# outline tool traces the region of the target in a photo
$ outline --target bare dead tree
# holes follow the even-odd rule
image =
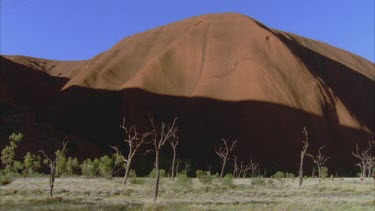
[[[310,177],[314,178],[315,176],[316,170],[314,166],[312,169],[312,176]]]
[[[159,157],[160,151],[163,145],[173,137],[176,136],[177,128],[176,124],[177,118],[177,117],[174,119],[172,124],[167,124],[163,121],[159,127],[157,127],[157,126],[154,122],[153,118],[149,116],[150,121],[153,129],[153,136],[152,141],[154,146],[155,156],[155,164],[156,178],[154,195],[153,199],[155,203],[157,201],[159,186],[160,177],[159,164]]]
[[[176,162],[175,174],[176,173],[175,175],[178,175],[180,167],[180,165],[182,161],[181,159],[177,159]]]
[[[251,158],[249,165],[249,167],[251,171],[251,178],[254,178],[258,170],[259,165],[258,163],[254,163],[252,159]]]
[[[237,140],[234,141],[228,145],[228,140],[224,139],[220,139],[223,141],[224,145],[220,145],[216,147],[215,151],[218,156],[222,159],[222,167],[220,175],[220,178],[222,178],[224,173],[225,168],[227,161],[229,158],[230,153],[236,148],[237,144]]]
[[[239,173],[238,177],[241,178],[241,177],[245,177],[247,173],[246,170],[246,164],[245,166],[244,161],[243,159],[240,163],[239,169]]]
[[[120,155],[121,159],[123,160],[126,165],[125,174],[123,180],[122,185],[125,185],[129,176],[130,169],[131,167],[132,161],[138,150],[143,144],[149,143],[145,140],[153,133],[148,131],[147,131],[143,133],[139,133],[136,129],[135,125],[134,125],[129,128],[125,126],[125,122],[126,122],[125,118],[123,118],[123,122],[120,126],[124,131],[126,136],[125,137],[124,142],[128,145],[129,149],[127,156],[123,156],[118,147],[112,147],[116,152],[116,153]]]
[[[321,150],[327,146],[323,146],[321,147],[320,147],[318,151],[318,156],[317,154],[314,158],[314,156],[310,154],[307,154],[307,156],[311,158],[316,165],[318,170],[319,184],[321,183],[321,168],[324,164],[329,158],[329,157],[324,156],[321,154]]]
[[[302,186],[303,180],[303,166],[304,158],[306,154],[309,144],[308,136],[308,132],[306,127],[306,125],[302,131],[303,135],[304,135],[304,139],[302,141],[303,145],[302,149],[300,153],[300,159],[299,176],[299,186]]]
[[[177,146],[179,143],[179,137],[177,136],[173,136],[170,140],[169,138],[169,142],[173,150],[173,154],[171,170],[171,177],[173,181],[176,174],[175,166],[176,154],[176,150]]]
[[[233,177],[236,178],[239,171],[239,167],[237,162],[238,158],[238,156],[233,156]]]
[[[251,164],[249,163],[245,164],[245,162],[243,159],[240,163],[239,177],[245,178],[248,174],[248,171],[252,170],[251,169]]]
[[[367,177],[370,178],[372,177],[370,176],[374,173],[372,171],[375,165],[375,155],[373,155],[369,154],[366,159],[366,167],[368,172]]]
[[[191,169],[191,160],[185,160],[184,165],[184,170],[182,170],[186,173],[188,173]]]
[[[370,176],[372,168],[374,165],[375,160],[375,156],[372,156],[371,153],[372,143],[370,140],[369,145],[369,147],[368,148],[364,150],[360,150],[360,149],[357,144],[356,147],[356,152],[352,152],[353,156],[359,159],[361,161],[355,165],[360,166],[361,174],[361,178],[365,178],[366,176],[366,169],[367,169],[369,173],[368,176]]]
[[[369,141],[369,146],[371,146],[371,149],[368,151],[366,159],[366,167],[368,172],[367,177],[370,178],[371,178],[373,172],[372,171],[375,164],[375,155],[372,154],[373,148],[374,143],[375,145],[375,141]]]
[[[123,169],[127,170],[126,169],[126,160],[125,156],[123,156],[118,146],[111,146],[109,147],[115,151],[114,157],[115,161],[115,166],[114,164],[112,171],[114,176],[117,172]],[[124,162],[123,166],[120,166],[121,162]],[[122,161],[117,161],[118,158],[122,159],[120,160]]]
[[[63,145],[61,150],[57,150],[53,159],[47,156],[43,150],[39,150],[39,151],[44,157],[47,162],[50,169],[50,173],[49,180],[50,189],[49,194],[52,199],[53,195],[53,191],[55,179],[56,173],[56,164],[58,163],[61,156],[62,155],[64,155],[67,150],[67,148],[66,148],[69,141],[66,141],[67,138],[66,137],[63,141]]]

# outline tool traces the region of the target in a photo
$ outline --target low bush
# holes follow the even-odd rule
[[[40,156],[38,155],[31,154],[30,152],[26,152],[28,153],[24,156],[24,160],[23,164],[24,168],[23,172],[26,176],[26,174],[30,175],[34,174],[37,169],[41,168],[41,160],[42,160]]]
[[[66,163],[66,174],[68,175],[72,175],[76,174],[78,169],[79,169],[79,163],[77,158],[75,158],[69,157]]]
[[[205,176],[205,172],[201,170],[197,170],[196,173],[196,177],[198,178],[203,176],[204,174]]]
[[[283,172],[279,171],[277,172],[271,177],[277,180],[282,184],[286,183],[285,182],[285,180],[286,174]]]
[[[0,175],[0,185],[3,186],[10,184],[12,182],[12,178],[8,176]]]
[[[164,169],[160,169],[159,171],[160,173],[160,177],[163,178],[167,177],[166,171]],[[156,176],[156,170],[154,169],[150,172],[149,177],[151,178],[155,178]]]
[[[87,176],[94,177],[98,175],[98,167],[100,162],[99,159],[96,158],[94,161],[92,159],[88,158],[80,165],[81,169],[82,175]]]
[[[327,178],[328,176],[328,168],[326,167],[321,167],[321,178]]]
[[[178,185],[187,186],[188,186],[192,185],[192,181],[191,178],[188,177],[186,173],[184,174],[180,173],[179,175],[178,173],[177,179],[176,181]]]
[[[295,175],[293,173],[285,172],[284,172],[279,171],[275,173],[271,178],[279,179],[286,178],[295,178]]]
[[[67,162],[67,158],[64,151],[58,150],[55,153],[57,159],[56,168],[56,176],[60,176],[64,174],[65,176],[67,173],[66,166]]]
[[[100,162],[98,168],[100,176],[107,178],[111,178],[113,173],[114,161],[107,155],[105,155],[100,158]]]
[[[295,178],[295,175],[292,173],[286,172],[285,175],[286,178]]]
[[[129,178],[136,178],[137,176],[135,170],[130,170],[129,173]]]
[[[285,178],[285,173],[280,171],[277,172],[271,177],[277,179]]]
[[[214,178],[214,176],[209,173],[211,172],[204,172],[199,170],[200,172],[197,171],[197,175],[198,181],[202,183],[203,184],[211,184]]]
[[[233,175],[231,174],[226,174],[221,180],[221,184],[226,187],[234,188],[235,187],[233,179]]]

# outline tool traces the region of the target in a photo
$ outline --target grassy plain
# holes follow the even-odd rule
[[[252,179],[246,178],[233,180],[233,184],[222,182],[218,179],[214,179],[211,184],[203,184],[197,179],[191,179],[187,184],[165,178],[162,179],[158,201],[155,205],[152,201],[153,191],[153,178],[141,178],[131,179],[129,184],[125,187],[121,185],[121,178],[114,178],[110,180],[101,178],[65,177],[56,179],[53,199],[48,198],[48,177],[36,177],[34,178],[15,178],[10,184],[0,187],[0,210],[371,210],[375,210],[375,183],[371,178],[362,182],[357,178],[344,178],[326,179],[318,186],[318,179],[312,178],[305,179],[302,187],[298,188],[298,179]]]

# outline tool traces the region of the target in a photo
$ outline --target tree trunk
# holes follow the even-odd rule
[[[223,176],[226,163],[226,157],[223,161],[223,163],[221,171],[220,178],[224,177]]]
[[[303,168],[304,154],[306,154],[302,151],[301,150],[300,161],[299,176],[299,186],[302,186],[303,180]]]
[[[132,157],[129,157],[128,160],[125,173],[122,185],[125,185],[127,181],[129,175],[131,162],[132,162]]]
[[[174,180],[175,174],[175,164],[176,152],[174,148],[173,153],[172,167],[172,171],[171,174],[172,180]]]
[[[321,168],[319,165],[318,169],[319,181],[318,179],[320,185],[321,181]]]
[[[315,167],[312,168],[312,173],[311,178],[315,178],[315,170],[316,172]]]
[[[179,166],[180,164],[179,159],[176,163],[175,174],[176,177],[179,171]]]
[[[154,198],[154,202],[158,201],[157,200],[159,187],[160,174],[159,169],[159,153],[160,152],[156,151],[155,162],[156,179],[155,185]]]
[[[55,176],[55,167],[56,166],[52,165],[50,171],[51,171],[50,174],[50,190],[49,194],[52,199],[53,196],[53,191]]]
[[[362,180],[363,179],[365,175],[365,171],[363,167],[361,166],[360,165],[361,173],[360,179]]]
[[[368,178],[371,178],[372,170],[373,167],[371,165],[368,169]]]
[[[367,168],[363,167],[362,174],[362,178],[363,180],[366,176],[366,169]]]

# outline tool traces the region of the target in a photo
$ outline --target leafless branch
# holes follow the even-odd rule
[[[307,156],[311,158],[316,165],[318,169],[319,177],[319,182],[320,184],[321,172],[321,168],[324,164],[329,158],[330,157],[327,157],[321,154],[321,150],[326,147],[326,145],[321,147],[320,147],[318,151],[318,156],[317,154],[314,158],[314,156],[310,154],[307,154]]]
[[[220,178],[224,177],[223,176],[227,160],[229,159],[229,154],[233,151],[234,151],[237,145],[237,140],[236,140],[232,142],[228,145],[228,140],[224,139],[220,139],[223,141],[224,145],[219,145],[215,148],[215,152],[222,160],[222,167],[220,175]]]

